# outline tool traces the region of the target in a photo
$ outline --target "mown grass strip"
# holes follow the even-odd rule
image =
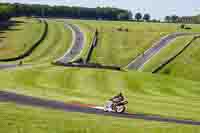
[[[136,113],[152,114],[183,119],[191,119],[198,120],[200,119],[199,114],[200,109],[199,108],[200,104],[199,91],[200,93],[199,86],[200,86],[199,82],[195,82],[186,80],[179,79],[175,79],[168,77],[157,75],[153,75],[145,73],[133,72],[128,73],[115,71],[101,70],[88,69],[72,68],[54,67],[54,66],[49,67],[43,66],[32,69],[28,68],[18,68],[14,70],[9,70],[1,71],[0,84],[0,89],[18,93],[21,94],[50,99],[58,100],[66,102],[72,102],[74,101],[88,104],[92,104],[100,106],[103,106],[106,100],[113,96],[122,91],[128,99],[129,102],[128,107],[128,111],[131,113],[138,112]]]
[[[49,27],[48,33],[46,38],[45,39],[42,43],[42,44],[38,46],[34,52],[29,57],[25,58],[24,62],[27,63],[38,64],[42,64],[47,63],[50,65],[51,62],[60,57],[65,53],[70,46],[72,38],[72,34],[70,29],[68,29],[64,28],[64,22],[59,22],[52,20],[47,20]]]
[[[173,133],[195,133],[200,132],[200,127],[196,126],[184,125],[172,124],[168,123],[150,122],[145,121],[141,120],[131,120],[120,118],[116,118],[103,116],[91,115],[88,114],[64,112],[50,109],[46,110],[47,109],[29,107],[25,106],[17,106],[16,104],[8,103],[0,103],[0,123],[1,127],[0,128],[0,132],[12,133],[18,131],[24,133],[36,133],[34,132],[41,133],[50,133],[54,132],[65,133],[78,133],[76,132],[85,133],[104,133],[111,132],[132,133],[134,132],[139,133],[146,133],[148,130],[148,133],[164,133],[168,132]]]
[[[0,33],[0,39],[1,43],[0,48],[0,59],[4,59],[14,57],[16,57],[25,52],[42,36],[44,29],[44,24],[39,21],[38,19],[34,18],[18,17],[20,18],[14,18],[10,20],[11,21],[6,23],[8,23],[8,27],[5,27]]]
[[[199,77],[200,70],[199,65],[200,67],[200,62],[199,58],[200,56],[199,52],[200,48],[200,39],[197,39],[179,56],[163,68],[159,73],[160,74],[169,75],[173,77],[175,77],[187,79],[196,81],[200,81],[200,75]]]

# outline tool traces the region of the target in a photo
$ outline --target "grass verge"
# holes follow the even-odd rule
[[[158,40],[162,37],[168,34],[175,32],[187,32],[187,31],[180,29],[179,25],[177,24],[144,23],[130,22],[99,21],[85,20],[80,21],[78,20],[73,20],[76,22],[84,24],[84,27],[87,23],[87,27],[90,27],[94,29],[92,30],[98,29],[99,33],[99,39],[97,47],[94,51],[92,58],[92,62],[110,65],[115,65],[124,66],[126,65],[136,57],[145,51],[152,46],[152,44]],[[195,32],[199,30],[200,32],[200,29],[195,25],[191,25],[192,29],[193,28],[190,32]]]
[[[78,113],[62,112],[50,109],[46,110],[41,108],[34,108],[23,106],[17,106],[14,104],[3,103],[5,104],[0,103],[0,122],[1,126],[0,128],[0,132],[14,133],[18,132],[23,133],[36,133],[34,132],[41,133],[53,133],[57,132],[62,133],[89,133],[93,132],[98,133],[117,132],[136,133],[146,133],[148,130],[148,133],[164,133],[168,132],[173,133],[189,133],[187,132],[195,133],[200,132],[200,127],[196,126],[181,125],[165,123],[162,123],[139,120],[132,120],[119,118],[115,118],[103,116],[90,115]]]
[[[48,20],[49,29],[47,35],[47,36],[44,40],[35,50],[31,55],[24,60],[25,63],[34,63],[38,64],[43,63],[49,63],[54,60],[62,56],[67,50],[70,46],[72,37],[70,29],[65,29],[64,26],[64,22],[58,22],[56,21]]]
[[[200,39],[199,39],[195,41],[194,41],[184,52],[169,64],[162,69],[160,73],[182,78],[198,81],[200,81],[199,73],[200,71],[199,67],[200,63],[200,56],[199,52],[200,46]]]
[[[20,22],[21,23],[17,23],[13,26],[12,26],[3,33],[0,34],[1,41],[0,54],[0,59],[11,58],[16,57],[29,50],[41,37],[44,32],[45,28],[45,24],[40,22],[39,20],[32,18],[26,19],[28,18],[17,18],[13,20]]]
[[[89,104],[103,105],[107,99],[116,94],[120,92],[118,91],[123,91],[128,98],[129,102],[129,106],[128,111],[134,113],[156,114],[164,116],[200,120],[199,114],[200,108],[199,110],[200,102],[199,96],[200,90],[199,91],[200,83],[186,80],[178,79],[173,79],[170,77],[161,76],[157,75],[153,76],[150,74],[144,73],[128,72],[130,73],[122,72],[118,72],[98,70],[87,69],[81,70],[78,68],[73,69],[60,67],[39,67],[34,69],[24,68],[17,68],[17,69],[1,71],[0,84],[1,90],[5,90],[12,91],[23,94],[28,95],[50,99],[60,100],[67,102],[81,102]]]
[[[177,38],[172,42],[159,51],[159,53],[158,53],[151,58],[148,62],[144,64],[143,68],[140,70],[147,72],[151,72],[156,69],[159,65],[163,63],[171,57],[173,57],[175,55],[185,47],[188,43],[189,42],[193,39],[193,36],[185,36],[183,37],[179,37]]]

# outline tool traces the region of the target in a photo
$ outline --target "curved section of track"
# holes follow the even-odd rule
[[[2,91],[0,91],[0,102],[13,102],[20,105],[25,105],[37,107],[47,108],[56,109],[69,112],[79,112],[84,113],[101,115],[108,116],[118,117],[132,119],[140,119],[152,121],[166,122],[173,123],[181,124],[198,125],[198,126],[200,125],[200,121],[186,120],[177,119],[173,118],[168,118],[154,115],[136,114],[125,113],[121,114],[117,113],[105,112],[101,109],[96,108],[91,105],[72,104],[69,104],[57,101],[51,100],[47,100],[29,96],[21,95],[14,93]]]
[[[139,56],[134,60],[130,63],[128,64],[126,68],[130,70],[140,70],[144,65],[146,63],[156,54],[163,48],[167,45],[171,44],[169,43],[171,42],[177,38],[177,37],[191,35],[199,35],[200,33],[175,33],[168,35],[164,37],[153,45],[154,46],[150,48],[143,54],[142,54]]]
[[[65,26],[65,28],[67,28],[71,29],[73,35],[71,36],[73,37],[71,47],[64,55],[65,56],[63,56],[57,60],[56,61],[56,62],[61,63],[67,63],[73,59],[73,58],[79,54],[83,47],[84,43],[84,35],[77,26],[70,24],[69,25],[66,21]],[[17,63],[13,64],[0,64],[0,69],[5,69],[18,67],[20,63]],[[11,60],[16,60],[21,59],[21,55],[19,59],[18,57],[16,58],[12,58]],[[31,51],[27,52],[30,53],[25,55],[28,56],[33,50],[30,52]],[[7,62],[8,59],[6,59]],[[44,21],[46,22],[45,19]],[[23,56],[22,58],[24,58]],[[10,62],[10,58],[9,60]]]
[[[72,24],[66,22],[65,24],[65,28],[69,28],[72,32],[72,41],[71,48],[64,54],[65,55],[56,60],[56,63],[62,64],[67,63],[71,61],[79,54],[80,54],[81,50],[83,49],[84,43],[84,35],[82,31],[76,26]]]

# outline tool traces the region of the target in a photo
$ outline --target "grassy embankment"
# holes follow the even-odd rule
[[[9,27],[8,29],[4,29],[2,33],[0,33],[0,40],[1,38],[0,47],[0,59],[10,58],[19,56],[19,55],[24,53],[36,42],[37,42],[42,35],[43,34],[45,25],[38,20],[33,18],[32,19],[22,18],[16,18],[11,20],[18,22],[13,24],[15,25]]]
[[[0,132],[5,133],[14,133],[18,132],[23,133],[54,133],[56,132],[61,133],[101,133],[108,133],[113,132],[122,133],[147,133],[145,132],[152,133],[164,133],[168,132],[173,133],[196,133],[200,132],[200,127],[196,126],[182,125],[163,123],[154,122],[139,120],[131,120],[119,118],[115,118],[102,116],[91,115],[76,113],[62,112],[54,110],[46,110],[38,108],[34,108],[22,106],[17,106],[14,104],[2,104],[1,102],[0,106],[1,110],[0,111]]]
[[[49,63],[58,58],[64,55],[64,54],[70,46],[71,42],[72,36],[70,29],[68,29],[64,28],[64,22],[58,22],[50,20],[48,20],[48,27],[49,27],[47,36],[43,42],[39,45],[31,55],[24,60],[25,63],[31,63],[38,64],[45,63]]]
[[[123,72],[117,72],[87,69],[80,70],[79,68],[74,69],[59,67],[49,67],[48,70],[46,66],[32,69],[26,68],[19,68],[14,70],[1,71],[0,86],[1,90],[5,90],[12,91],[19,93],[41,97],[51,99],[55,99],[64,101],[69,102],[74,101],[86,103],[91,104],[102,105],[109,98],[117,93],[123,88],[123,92],[125,93],[129,100],[129,112],[134,112],[151,114],[155,114],[174,117],[185,118],[200,119],[199,114],[200,108],[199,110],[200,103],[199,94],[200,90],[199,89],[200,83],[196,82],[178,79],[174,79],[171,77],[159,76],[161,75],[153,76],[150,74],[130,72],[129,73]]]
[[[174,56],[186,46],[193,38],[193,36],[186,36],[184,37],[179,37],[168,45],[162,49],[155,55],[145,64],[141,70],[147,72],[152,72],[157,68],[158,68],[160,64],[164,63],[166,61],[170,58]]]
[[[0,71],[0,90],[4,90],[16,92],[22,94],[44,98],[58,100],[68,102],[81,102],[91,104],[102,105],[109,98],[117,93],[122,89],[129,101],[128,111],[134,113],[154,114],[169,117],[174,117],[184,119],[189,119],[200,120],[199,111],[200,101],[199,97],[200,89],[199,91],[200,83],[193,81],[180,79],[176,79],[171,77],[159,75],[152,75],[147,73],[129,72],[119,72],[99,70],[90,69],[68,68],[49,66],[36,66],[33,68],[19,68]],[[88,115],[80,113],[66,113],[53,110],[18,106],[11,104],[0,103],[0,126],[0,132],[40,132],[44,133],[47,132],[99,132],[132,132],[143,133],[148,132],[152,133],[156,132],[161,133],[170,132],[175,133],[200,132],[200,127],[181,125],[142,121],[143,120],[131,120],[100,116],[92,115]],[[25,59],[26,63],[33,62],[37,64],[51,61],[65,51],[63,47],[67,44],[62,38],[58,39],[60,36],[64,35],[58,31],[59,27],[58,22],[48,21],[50,27],[47,39],[39,46],[31,56]],[[118,47],[114,50],[116,53],[108,54],[107,48],[113,48],[104,44],[107,46],[102,48],[105,50],[100,49],[101,52],[105,51],[107,52],[99,54],[99,56],[105,55],[103,62],[106,63],[106,61],[110,60],[112,61],[107,63],[115,62],[126,64],[115,59],[114,55],[121,59],[121,56],[126,55],[124,49],[117,53]],[[147,43],[144,47],[141,43],[135,51],[139,53],[151,44]],[[122,37],[124,33],[118,32],[120,33],[113,34],[113,38],[118,46],[119,42],[115,38]],[[114,22],[110,24],[105,22],[107,32],[106,32],[100,36],[110,34],[109,29],[110,25],[120,22]],[[147,34],[142,32],[142,26],[138,26],[138,33]],[[156,37],[160,38],[160,33],[153,32],[155,28],[152,28],[152,33],[156,34]],[[98,47],[102,47],[101,41],[107,41],[103,36]],[[134,30],[137,26],[133,26],[130,30]],[[98,48],[94,55],[97,56]],[[62,29],[64,32],[63,24],[61,24]],[[71,35],[69,30],[66,34]],[[94,21],[92,25],[99,22]],[[137,41],[137,45],[142,39]],[[131,34],[129,39],[133,38]],[[174,29],[178,26],[175,25],[173,29]],[[142,49],[138,49],[140,45]],[[141,25],[136,23],[135,23],[135,25]],[[71,40],[69,36],[68,41]],[[134,57],[130,54],[132,59]],[[124,60],[123,60],[123,62],[129,62]],[[110,39],[107,44],[109,44]]]
[[[68,22],[70,22],[78,26],[84,34],[85,38],[84,42],[84,46],[81,52],[78,56],[73,59],[74,60],[76,60],[80,58],[86,59],[91,45],[95,32],[95,29],[89,25],[84,21],[82,20],[77,20],[79,21],[75,20],[71,20]]]
[[[92,58],[92,62],[94,62],[111,65],[115,64],[120,66],[124,66],[126,65],[136,57],[152,46],[152,45],[162,37],[168,34],[175,32],[196,32],[200,31],[198,25],[191,25],[192,29],[188,31],[180,29],[180,24],[148,23],[127,22],[123,22],[101,21],[84,21],[74,20],[77,22],[86,24],[94,29],[98,28],[99,34],[99,40],[97,48],[94,51]],[[125,30],[128,29],[128,32]],[[121,28],[122,30],[119,29]]]
[[[200,39],[194,41],[184,52],[173,61],[162,69],[159,73],[166,74],[170,75],[174,77],[179,77],[192,80],[199,81],[200,81],[200,75],[199,77],[200,68],[199,70],[200,60],[200,55],[199,51],[200,47]]]
[[[36,48],[32,53],[31,55],[23,59],[23,64],[49,64],[54,60],[64,55],[68,48],[70,48],[72,37],[71,30],[69,29],[64,28],[64,23],[63,21],[59,22],[52,20],[47,20],[48,26],[48,30],[47,34],[45,38]],[[1,33],[2,37],[2,45],[0,57],[5,58],[16,57],[30,49],[31,46],[42,36],[44,28],[44,24],[42,24],[37,20],[33,19],[21,18],[16,18],[15,20],[24,22],[17,25],[8,30],[4,33]],[[28,44],[26,46],[26,48],[24,44]]]

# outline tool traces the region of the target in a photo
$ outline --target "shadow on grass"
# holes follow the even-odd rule
[[[15,28],[11,28],[13,27],[6,29],[6,31],[18,31],[23,29]]]
[[[5,33],[5,31],[13,31],[20,30],[22,29],[12,28],[12,27],[21,25],[27,22],[22,21],[19,21],[11,20],[9,21],[0,22],[0,33]]]
[[[1,37],[0,35],[0,42],[4,42],[2,41],[8,37]]]

